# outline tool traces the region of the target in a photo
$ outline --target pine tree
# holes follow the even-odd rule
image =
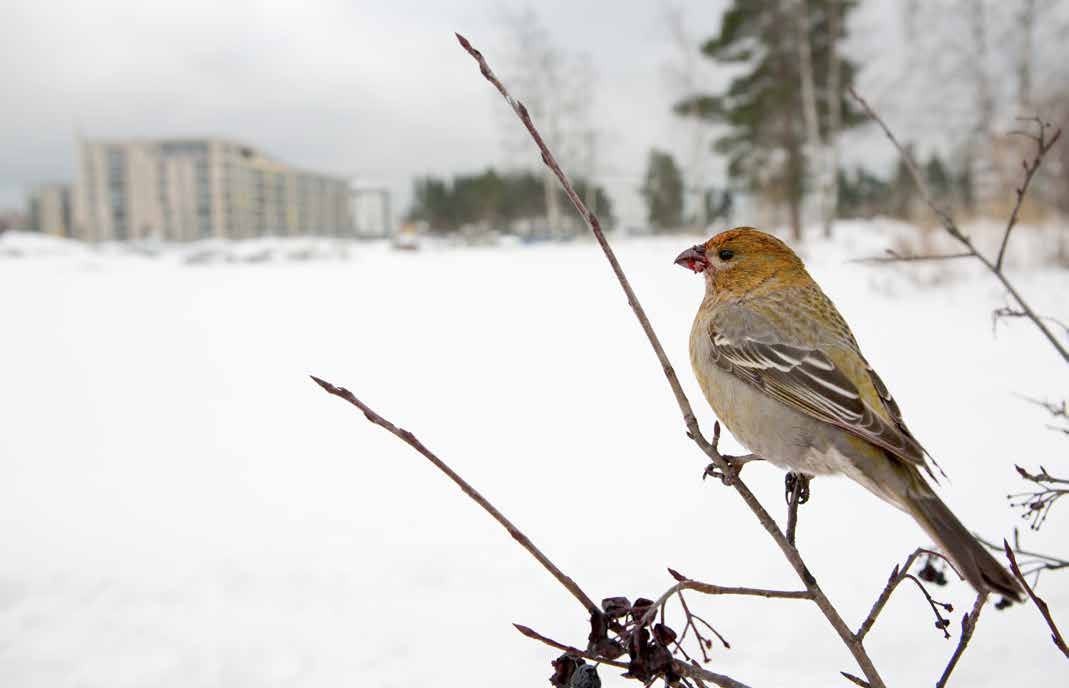
[[[890,183],[889,206],[890,214],[894,217],[908,221],[913,219],[918,194],[912,172],[901,155],[897,160],[894,173]],[[915,159],[914,148],[911,143],[907,143],[905,147],[906,153],[910,159]]]
[[[949,200],[952,190],[952,184],[951,177],[939,155],[933,152],[924,168],[924,173],[934,201],[938,204],[943,205]]]
[[[649,222],[655,230],[677,229],[682,225],[683,197],[683,183],[680,171],[673,157],[668,153],[654,149],[650,152],[645,180],[641,192],[647,204]]]
[[[804,106],[799,71],[799,30],[791,2],[805,2],[814,85],[817,93],[817,112],[822,135],[827,135],[829,103],[839,102],[843,127],[860,123],[861,117],[844,96],[847,86],[852,83],[855,69],[849,61],[838,59],[838,94],[828,94],[828,77],[832,59],[832,43],[842,39],[846,21],[829,21],[831,8],[846,14],[854,4],[837,0],[734,0],[722,18],[719,34],[702,45],[703,55],[720,63],[743,66],[743,71],[732,80],[724,94],[697,94],[676,105],[675,113],[726,124],[730,131],[715,142],[714,150],[728,157],[728,173],[736,184],[771,201],[788,205],[792,236],[801,239],[801,209],[806,186]],[[840,35],[829,35],[833,27]]]

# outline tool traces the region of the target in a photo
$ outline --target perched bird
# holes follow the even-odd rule
[[[704,243],[685,250],[674,262],[705,276],[705,295],[694,321],[690,338],[690,355],[696,377],[715,414],[744,446],[760,457],[805,477],[842,473],[908,514],[934,539],[977,592],[995,592],[1020,600],[1019,584],[971,534],[934,492],[921,470],[933,477],[925,451],[905,425],[899,408],[883,382],[865,360],[848,325],[807,271],[798,256],[781,240],[752,228],[742,227],[720,233]]]

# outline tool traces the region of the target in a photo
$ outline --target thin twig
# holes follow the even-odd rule
[[[605,236],[596,215],[585,206],[534,125],[526,107],[512,96],[494,74],[484,57],[465,37],[456,34],[460,45],[477,61],[481,73],[504,97],[538,146],[544,162],[556,176],[565,192],[594,235],[624,292],[631,307],[656,355],[681,411],[688,434],[709,459],[727,475],[730,467],[714,445],[709,444],[701,433],[696,417],[662,346]],[[851,653],[873,688],[883,688],[885,684],[861,643],[855,639],[851,630],[820,588],[796,549],[789,543],[772,518],[741,479],[736,476],[731,485],[746,503],[772,538],[813,597],[814,601]]]
[[[1053,476],[1041,465],[1039,473],[1031,473],[1020,466],[1014,466],[1020,477],[1036,485],[1036,489],[1030,491],[1011,494],[1007,496],[1011,501],[1011,506],[1023,509],[1022,517],[1031,521],[1030,529],[1039,530],[1045,521],[1052,507],[1060,498],[1069,494],[1069,487],[1057,487],[1062,485],[1069,486],[1069,480]]]
[[[947,629],[949,625],[949,620],[942,616],[939,609],[941,607],[948,612],[953,612],[953,605],[939,602],[934,599],[920,580],[911,574],[905,574],[905,578],[912,580],[924,595],[937,620],[935,625],[937,629],[942,631],[946,640],[951,637]]]
[[[1004,539],[1004,550],[1009,560],[1012,573],[1023,586],[1035,605],[1039,610],[1051,631],[1051,638],[1056,647],[1069,659],[1069,649],[1052,617],[1047,603],[1037,595],[1025,579],[1019,568],[1013,550]]]
[[[1022,549],[1019,545],[1015,543],[1013,550],[1016,555],[1031,557],[1040,561],[1041,568],[1049,570],[1056,570],[1064,568],[1069,568],[1069,560],[1063,559],[1055,556]],[[977,540],[988,548],[1000,552],[1004,551],[1002,546],[986,540],[976,535]],[[1026,566],[1030,564],[1026,562]]]
[[[514,623],[513,626],[522,634],[527,637],[538,641],[558,649],[569,654],[573,654],[595,662],[627,670],[629,664],[613,660],[609,660],[592,654],[574,647],[559,642],[549,638],[526,626]]]
[[[1038,116],[1031,120],[1037,124],[1039,133],[1037,137],[1021,132],[1010,132],[1028,137],[1036,142],[1038,153],[1031,162],[1025,161],[1023,165],[1025,176],[1022,185],[1015,190],[1016,201],[1005,229],[995,263],[995,271],[1001,271],[1011,233],[1017,222],[1020,208],[1033,176],[1039,168],[1045,153],[1057,142],[1062,130],[1057,130],[1048,144],[1045,140],[1045,132],[1050,125],[1043,122]]]
[[[869,688],[869,684],[862,679],[847,672],[841,671],[840,674],[848,680],[856,685],[860,686],[862,688]]]
[[[986,593],[979,593],[977,597],[971,612],[965,613],[962,619],[959,641],[940,678],[936,684],[936,688],[943,688],[964,652],[970,641],[977,624],[982,607],[986,599]]]
[[[1044,157],[1060,138],[1061,130],[1057,130],[1048,140],[1045,135],[1046,125],[1040,122],[1040,134],[1034,138],[1038,147],[1032,161],[1024,163],[1025,175],[1022,185],[1016,190],[1017,201],[1003,235],[1002,245],[995,261],[990,260],[976,249],[969,237],[962,232],[948,211],[935,203],[929,188],[915,161],[882,119],[873,109],[851,86],[848,91],[872,120],[878,124],[899,153],[922,197],[939,219],[945,230],[955,239],[964,246],[967,252],[983,264],[1001,283],[1017,303],[1020,309],[1044,335],[1065,361],[1069,363],[1069,348],[1054,335],[1042,318],[1031,307],[1006,276],[1003,267],[1006,243],[1016,223],[1018,211],[1030,184]]]
[[[850,262],[868,264],[904,262],[932,262],[965,258],[970,258],[974,255],[968,252],[949,254],[923,255],[904,255],[890,249],[888,249],[884,252],[888,255],[860,258],[851,260]]]
[[[677,582],[663,593],[645,613],[638,623],[638,627],[646,626],[653,622],[659,609],[675,594],[684,590],[690,590],[709,595],[720,595],[753,596],[774,599],[812,599],[812,593],[807,590],[781,590],[741,587],[721,586],[702,582],[683,577],[670,569]]]
[[[859,641],[864,639],[873,626],[889,600],[893,592],[901,582],[908,578],[912,579],[920,588],[933,610],[937,618],[936,627],[943,631],[945,637],[949,638],[946,628],[945,620],[934,605],[939,605],[951,612],[953,610],[947,606],[934,600],[919,580],[909,574],[909,569],[921,554],[937,557],[946,561],[960,578],[961,574],[946,557],[936,552],[922,548],[918,548],[910,554],[902,565],[896,565],[892,571],[884,588],[865,619],[859,627],[856,636]]]
[[[368,421],[385,429],[415,449],[449,477],[466,494],[495,519],[522,546],[548,571],[593,615],[601,615],[601,610],[572,578],[563,573],[529,538],[473,487],[425,446],[410,432],[398,427],[378,414],[357,398],[347,389],[338,387],[315,376],[310,376],[317,384],[329,393],[345,400],[357,407],[363,412]]]

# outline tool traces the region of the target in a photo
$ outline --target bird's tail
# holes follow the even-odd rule
[[[967,581],[979,592],[996,592],[1020,602],[1022,591],[1016,580],[995,558],[989,550],[980,544],[944,503],[929,489],[918,494],[914,492],[907,499],[907,509],[915,519],[940,546],[943,551],[956,566]]]

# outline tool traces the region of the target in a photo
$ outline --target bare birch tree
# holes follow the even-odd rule
[[[795,24],[802,106],[806,143],[806,156],[810,163],[813,174],[818,180],[819,191],[818,195],[819,213],[826,233],[830,231],[830,221],[825,203],[824,168],[826,161],[824,142],[821,136],[817,105],[817,97],[812,54],[810,18],[808,8],[808,0],[793,0],[793,16]]]
[[[519,10],[507,9],[500,10],[497,18],[502,30],[506,69],[533,115],[543,122],[545,139],[569,161],[594,160],[590,147],[598,140],[592,133],[589,114],[590,96],[594,89],[595,74],[589,56],[564,51],[554,44],[535,9],[527,7]],[[542,171],[547,229],[555,235],[563,231],[563,208],[556,179],[550,171]],[[503,121],[504,144],[507,157],[517,159],[529,155],[530,143]]]
[[[829,59],[826,96],[828,117],[827,128],[826,161],[822,183],[822,193],[825,210],[823,232],[826,237],[831,237],[834,222],[838,209],[838,202],[839,136],[842,129],[843,112],[842,63],[838,42],[842,28],[841,24],[843,8],[840,0],[826,0],[828,17],[830,42],[828,47]]]

